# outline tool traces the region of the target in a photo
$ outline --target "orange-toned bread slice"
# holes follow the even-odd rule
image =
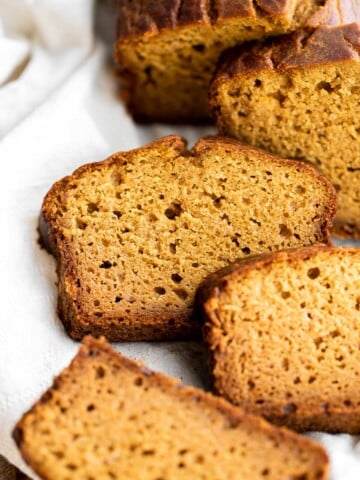
[[[360,239],[360,117],[357,113],[360,104],[360,22],[338,27],[321,27],[313,31],[303,30],[288,36],[281,37],[264,44],[256,44],[235,50],[225,57],[211,86],[210,101],[217,126],[222,134],[228,135],[286,158],[292,158],[312,163],[320,169],[334,185],[338,193],[339,207],[335,221],[335,234]],[[355,1],[356,9],[357,21],[360,21],[360,1]]]
[[[106,336],[110,340],[158,340],[188,338],[198,334],[198,324],[191,319],[196,288],[207,275],[235,260],[252,254],[309,244],[330,242],[329,231],[335,211],[335,192],[327,180],[312,167],[295,162],[280,159],[235,141],[218,137],[202,138],[192,150],[187,150],[184,138],[169,136],[139,149],[114,155],[106,161],[84,166],[52,187],[43,204],[40,228],[44,241],[56,256],[59,276],[59,314],[69,334],[77,340],[89,333]]]
[[[214,386],[215,390],[229,400],[251,412],[262,415],[271,421],[300,431],[311,430],[356,433],[360,433],[360,378],[359,373],[360,351],[360,249],[321,247],[317,246],[259,256],[234,265],[210,278],[199,292],[198,300],[204,316],[204,337],[210,353]]]
[[[287,480],[291,479],[326,480],[328,470],[328,459],[322,448],[311,441],[285,429],[272,426],[259,417],[250,415],[222,400],[195,388],[183,387],[175,380],[159,373],[155,373],[144,366],[118,354],[104,342],[88,338],[71,364],[56,378],[54,384],[16,426],[14,437],[24,458],[40,477],[47,480],[90,479],[96,480],[109,479],[150,480],[159,479],[226,480],[244,478],[255,480]]]

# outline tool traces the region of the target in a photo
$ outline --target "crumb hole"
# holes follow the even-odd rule
[[[283,406],[283,413],[286,414],[286,415],[295,413],[297,411],[297,407],[296,404],[292,403],[289,403]]]
[[[183,281],[183,277],[181,277],[178,273],[175,273],[171,275],[171,278],[173,282],[177,284],[181,283],[182,279]]]
[[[189,295],[187,291],[184,289],[175,289],[174,292],[181,300],[185,300],[187,299]]]
[[[179,217],[182,212],[182,208],[180,204],[176,203],[172,203],[170,207],[169,207],[165,210],[165,214],[168,219],[172,220],[178,217]]]
[[[324,81],[320,81],[316,86],[316,89],[319,90],[324,90],[329,93],[331,93],[335,90],[334,89],[329,82]]]
[[[112,263],[110,261],[106,260],[107,261],[104,261],[100,264],[99,268],[108,269],[112,267]]]
[[[165,288],[161,287],[155,287],[154,290],[158,295],[164,295],[166,292]]]
[[[315,267],[308,270],[307,274],[310,279],[315,279],[319,277],[320,273],[320,272],[319,268]]]
[[[291,296],[290,292],[286,291],[284,291],[281,293],[281,297],[284,299],[287,299]]]
[[[286,238],[290,238],[292,235],[292,231],[284,224],[280,224],[279,227],[279,231],[280,235]]]
[[[76,225],[78,229],[83,230],[85,230],[87,226],[87,224],[83,221],[81,219],[77,219],[76,221]]]
[[[196,45],[192,45],[193,50],[200,52],[204,52],[205,48],[205,45],[203,44],[194,44]]]
[[[96,374],[95,378],[97,379],[102,378],[104,378],[106,373],[104,368],[102,366],[98,366],[96,370]]]

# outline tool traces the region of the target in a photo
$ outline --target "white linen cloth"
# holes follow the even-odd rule
[[[43,197],[53,183],[82,164],[102,159],[115,151],[133,148],[169,133],[181,133],[193,144],[199,136],[215,130],[202,128],[161,126],[138,127],[134,124],[119,101],[116,83],[106,61],[105,50],[97,43],[93,44],[91,29],[92,1],[86,0],[0,0],[0,154],[0,290],[1,294],[0,323],[0,453],[33,478],[37,478],[24,464],[11,437],[11,432],[16,422],[52,382],[53,376],[66,366],[77,351],[79,345],[68,338],[56,314],[56,286],[55,261],[38,245],[37,220]],[[207,377],[201,347],[194,343],[116,344],[124,354],[143,360],[153,368],[181,378],[184,383],[205,387]],[[315,438],[323,443],[332,457],[332,480],[358,480],[360,476],[360,451],[357,438],[346,435],[312,434]]]

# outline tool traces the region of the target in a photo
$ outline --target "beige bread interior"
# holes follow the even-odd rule
[[[216,12],[212,13],[203,21],[173,28],[156,29],[140,35],[121,36],[115,46],[115,61],[121,68],[124,87],[124,97],[129,105],[130,110],[138,120],[155,120],[169,122],[198,122],[209,118],[209,109],[207,100],[209,83],[214,72],[220,53],[228,48],[250,40],[259,39],[292,31],[304,24],[325,2],[319,0],[303,1],[288,2],[287,12],[282,15],[269,15],[254,4],[249,14],[243,17],[216,19]],[[142,8],[151,16],[151,6]],[[175,13],[169,11],[169,17]],[[125,9],[122,15],[126,15]]]
[[[204,307],[205,315],[205,339],[210,349],[212,360],[212,372],[216,391],[227,399],[251,412],[263,415],[272,422],[302,431],[315,430],[358,434],[360,430],[359,364],[360,360],[360,294],[359,289],[360,267],[360,249],[351,249],[313,247],[256,258],[243,265],[234,266],[232,272],[221,275],[214,281]]]
[[[43,237],[49,236],[50,245],[58,260],[59,286],[59,313],[70,335],[78,339],[88,333],[101,334],[112,340],[155,340],[193,337],[199,325],[191,318],[196,288],[207,275],[235,260],[252,254],[296,246],[330,242],[329,230],[335,211],[335,192],[325,178],[312,167],[278,158],[228,139],[217,137],[202,138],[192,150],[187,150],[183,138],[170,136],[136,150],[116,154],[106,161],[82,167],[71,176],[55,184],[46,197],[43,207]]]
[[[96,342],[87,340],[87,344],[69,367],[56,380],[54,385],[16,427],[15,437],[24,457],[42,479],[61,480],[84,479],[88,480],[123,479],[140,480],[181,479],[224,480],[244,478],[255,480],[326,480],[328,468],[326,455],[322,448],[309,440],[282,429],[274,428],[259,418],[247,415],[223,401],[197,389],[181,387],[176,381],[160,374],[155,374],[145,367],[117,354],[108,347]]]
[[[336,235],[360,238],[360,117],[357,112],[360,102],[360,62],[351,60],[330,64],[317,65],[314,58],[314,64],[300,68],[252,71],[247,74],[243,72],[238,75],[230,76],[222,82],[217,82],[216,91],[213,101],[217,112],[218,124],[221,132],[270,151],[280,156],[310,162],[315,165],[326,175],[336,188],[338,197],[338,210],[334,225]],[[336,49],[335,44],[328,47]]]

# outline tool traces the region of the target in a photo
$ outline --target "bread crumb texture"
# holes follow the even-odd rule
[[[331,0],[285,0],[281,1],[259,0],[244,0],[240,1],[228,0],[207,1],[203,0],[173,0],[155,2],[151,0],[134,1],[130,0],[121,0],[117,2],[118,40],[115,47],[115,60],[120,68],[124,89],[123,95],[129,106],[130,110],[138,120],[154,120],[178,122],[196,122],[209,118],[209,109],[207,99],[209,83],[214,72],[220,53],[228,48],[250,40],[260,39],[293,31],[304,25],[311,26],[342,21],[345,10],[351,8],[349,1],[335,2]]]
[[[59,313],[70,335],[78,339],[88,333],[101,334],[112,340],[149,340],[184,338],[196,335],[200,326],[191,318],[196,288],[205,276],[237,259],[261,252],[330,241],[328,229],[331,225],[335,209],[335,192],[325,178],[314,169],[297,162],[282,160],[234,141],[216,137],[203,139],[189,152],[182,137],[170,136],[137,150],[116,154],[106,161],[82,167],[71,176],[56,183],[45,198],[40,225],[44,241],[49,244],[58,261],[59,285]]]
[[[41,478],[49,480],[69,480],[78,479],[91,480],[114,479],[146,480],[205,479],[211,480],[249,478],[256,480],[327,480],[328,460],[323,449],[311,441],[289,431],[271,426],[259,417],[252,416],[220,399],[193,388],[180,386],[175,380],[152,372],[145,367],[119,355],[103,342],[87,339],[70,366],[61,373],[51,388],[17,425],[14,436],[25,459]]]
[[[357,113],[360,103],[360,24],[354,24],[335,28],[323,27],[311,32],[303,31],[262,45],[258,44],[246,49],[234,51],[225,59],[212,86],[210,97],[214,116],[221,132],[286,158],[293,158],[314,164],[330,179],[337,191],[339,206],[335,223],[335,235],[360,238],[360,117]],[[360,1],[358,7],[360,17]]]
[[[311,247],[261,256],[247,262],[233,265],[230,270],[215,275],[207,285],[203,286],[205,326],[205,339],[211,355],[212,373],[216,391],[227,399],[251,412],[263,415],[273,422],[302,431],[309,430],[356,433],[360,433],[360,398],[359,394],[360,296],[359,289],[360,267],[360,249]]]

